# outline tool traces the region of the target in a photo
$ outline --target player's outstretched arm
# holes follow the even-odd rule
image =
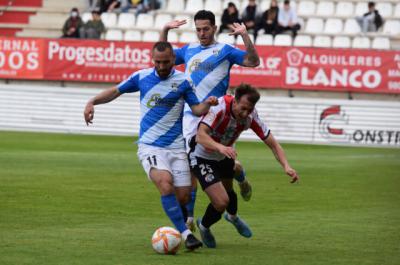
[[[242,23],[234,23],[231,27],[232,31],[229,35],[241,35],[243,41],[246,48],[247,53],[244,58],[243,64],[241,65],[248,67],[257,67],[260,63],[260,59],[258,54],[250,38],[245,25]]]
[[[107,103],[113,100],[121,95],[117,87],[113,87],[103,91],[88,101],[85,107],[84,112],[84,118],[87,125],[91,124],[94,117],[94,107],[95,105]]]
[[[161,32],[160,36],[159,41],[168,41],[168,33],[170,29],[173,29],[178,28],[183,25],[187,23],[187,21],[185,20],[173,20],[164,25],[163,29]]]
[[[236,159],[237,155],[236,150],[232,147],[225,146],[217,142],[210,136],[211,132],[211,128],[207,125],[203,123],[200,123],[197,132],[196,138],[196,142],[204,146],[206,149],[218,152],[224,155],[229,158],[234,159]]]
[[[299,177],[296,171],[292,168],[291,167],[288,162],[286,156],[282,147],[277,140],[273,137],[272,133],[270,133],[268,137],[264,140],[264,143],[269,146],[269,147],[272,151],[274,155],[281,165],[285,171],[285,173],[291,177],[291,183],[293,183],[299,180]]]
[[[197,116],[201,116],[207,113],[209,110],[211,106],[215,106],[218,105],[218,100],[215,96],[211,96],[206,99],[206,100],[199,104],[191,106],[192,113]]]

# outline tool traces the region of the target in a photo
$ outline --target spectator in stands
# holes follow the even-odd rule
[[[221,27],[220,25],[219,33],[221,33],[225,31],[227,31],[231,32],[231,28],[233,25],[233,23],[240,23],[239,14],[238,10],[235,4],[229,1],[228,6],[226,9],[225,8],[221,19]]]
[[[160,7],[164,6],[164,1],[162,0],[142,0],[140,4],[137,7],[136,15],[137,14],[146,13],[152,10],[156,10],[162,8]]]
[[[71,9],[70,16],[65,22],[62,30],[63,32],[63,38],[80,38],[79,34],[80,28],[83,26],[83,22],[76,7],[75,7]]]
[[[258,22],[258,17],[259,19],[256,0],[249,0],[248,4],[244,10],[241,17],[242,22],[245,24],[247,30],[251,32],[253,32],[255,39],[256,37],[256,26]]]
[[[100,2],[100,11],[101,13],[106,12],[113,12],[114,10],[115,9],[120,7],[121,5],[121,1],[119,0],[99,0]]]
[[[121,0],[121,12],[129,12],[130,9],[134,9],[139,7],[138,6],[142,3],[142,0]]]
[[[102,33],[105,32],[105,27],[102,21],[100,16],[101,14],[99,10],[93,10],[92,13],[92,20],[89,20],[80,30],[80,38],[95,39],[100,39]]]
[[[278,25],[278,18],[279,8],[277,2],[277,0],[272,0],[270,6],[271,7],[267,10],[261,15],[257,30],[259,30],[263,29],[265,34],[270,34],[275,35],[277,31]]]
[[[90,10],[94,10],[99,7],[100,1],[98,0],[88,0],[88,9]]]
[[[370,10],[361,17],[356,17],[356,19],[363,33],[368,32],[375,32],[382,26],[383,22],[383,20],[381,16],[378,11],[378,10],[375,9],[375,3],[373,2],[368,2],[368,9]]]
[[[285,31],[291,31],[292,33],[293,38],[297,36],[297,32],[301,27],[299,23],[298,24],[298,19],[296,11],[290,6],[290,2],[289,0],[285,0],[283,9],[278,11],[278,23],[277,34],[279,34]]]

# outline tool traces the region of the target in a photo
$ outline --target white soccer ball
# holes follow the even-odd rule
[[[171,227],[159,227],[154,233],[152,237],[152,246],[154,250],[158,253],[163,254],[176,254],[179,249],[181,242],[181,236],[180,232],[175,229]]]

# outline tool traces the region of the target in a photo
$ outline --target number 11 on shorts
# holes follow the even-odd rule
[[[149,163],[151,166],[153,165],[157,166],[157,160],[155,155],[147,157],[147,159]]]

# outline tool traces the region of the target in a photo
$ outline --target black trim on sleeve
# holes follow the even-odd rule
[[[267,135],[263,138],[261,140],[263,141],[267,139],[269,137],[271,130],[269,130]]]
[[[203,124],[210,128],[212,130],[214,130],[210,125],[202,121],[200,121],[197,127],[197,130],[199,128],[200,124]]]

